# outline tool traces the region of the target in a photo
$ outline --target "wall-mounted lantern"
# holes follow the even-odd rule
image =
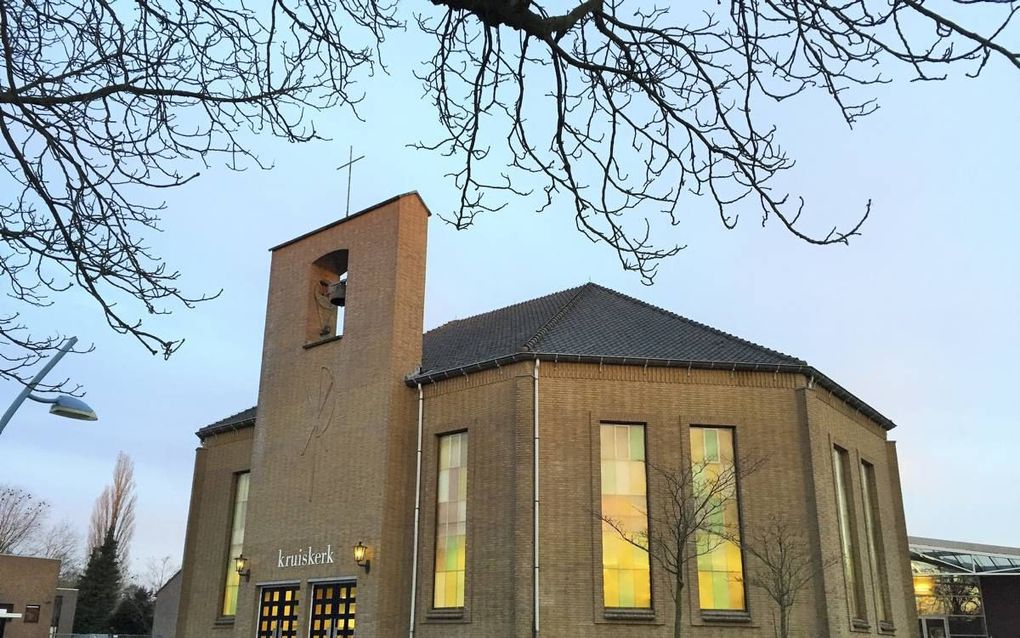
[[[246,582],[250,580],[250,572],[249,559],[243,555],[243,553],[234,558],[236,571],[239,576],[244,578]]]
[[[353,548],[354,559],[357,565],[365,569],[366,575],[370,570],[370,561],[367,556],[368,552],[368,547],[364,545],[360,540]]]

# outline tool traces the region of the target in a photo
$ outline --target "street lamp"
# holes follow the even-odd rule
[[[95,411],[82,400],[66,395],[59,395],[54,398],[41,397],[31,394],[34,389],[66,353],[70,351],[77,341],[77,337],[70,337],[65,341],[57,352],[25,387],[0,419],[0,435],[6,426],[25,399],[30,399],[37,402],[50,404],[50,413],[56,415],[74,419],[94,421],[97,417]]]

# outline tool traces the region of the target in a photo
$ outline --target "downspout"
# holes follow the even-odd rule
[[[416,608],[417,574],[419,543],[420,506],[421,488],[423,419],[423,391],[421,383],[417,383],[418,397],[417,438],[414,514],[413,535],[412,570],[410,601],[410,611],[409,638],[414,638],[415,632]]]
[[[533,418],[534,431],[533,436],[533,484],[534,488],[533,509],[534,528],[533,533],[533,589],[534,593],[533,610],[534,623],[533,628],[533,636],[539,636],[540,624],[540,573],[539,550],[539,462],[540,441],[539,430],[539,371],[540,361],[537,357],[534,362],[533,377],[533,405],[534,409]]]

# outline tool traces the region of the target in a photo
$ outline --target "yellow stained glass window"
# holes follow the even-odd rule
[[[223,602],[221,611],[223,616],[234,616],[236,612],[239,581],[240,577],[236,570],[235,558],[242,553],[245,525],[245,519],[248,497],[250,472],[243,472],[235,475],[233,512],[232,517],[230,543],[228,553]]]
[[[602,423],[600,429],[601,453],[601,487],[602,547],[604,606],[614,608],[651,608],[649,554],[641,545],[646,545],[648,525],[644,425]]]
[[[439,440],[439,463],[437,501],[434,594],[434,608],[455,608],[464,606],[466,565],[466,537],[467,471],[468,440],[466,432],[442,436]]]
[[[706,610],[746,610],[742,556],[739,546],[740,524],[736,485],[736,474],[733,438],[733,430],[728,428],[691,427],[691,460],[694,479],[695,501],[709,497],[709,529],[696,532],[696,543],[698,554],[698,585],[700,608]]]

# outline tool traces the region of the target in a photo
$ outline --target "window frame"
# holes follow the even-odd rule
[[[234,602],[234,614],[224,614],[227,591],[227,584],[225,576],[232,570],[236,571],[235,556],[230,555],[237,511],[237,494],[241,475],[248,475],[248,483],[245,504],[250,500],[251,476],[251,469],[232,471],[232,486],[229,503],[229,517],[225,542],[226,566],[225,573],[221,573],[221,579],[220,594],[218,603],[217,622],[230,622],[236,618],[237,605],[240,599],[241,584],[239,574],[238,578],[237,595]],[[244,512],[247,518],[247,505]],[[242,539],[242,549],[244,543]]]
[[[595,596],[603,612],[603,617],[620,619],[654,617],[656,605],[655,581],[653,567],[654,563],[647,549],[648,567],[649,604],[645,607],[614,607],[605,605],[605,581],[604,574],[605,566],[602,512],[602,475],[601,460],[602,426],[616,426],[641,427],[644,450],[645,498],[645,520],[647,533],[651,538],[652,530],[652,522],[650,514],[651,500],[651,491],[648,468],[649,458],[649,425],[647,421],[624,419],[598,419],[594,424],[597,433],[592,453],[599,471],[594,472],[595,500],[599,517],[595,535],[597,544],[597,561],[594,567],[597,573]]]
[[[867,596],[865,588],[860,531],[860,518],[856,501],[856,491],[853,484],[853,473],[856,460],[859,466],[859,455],[851,452],[851,448],[835,440],[830,447],[830,461],[832,469],[837,528],[837,537],[840,547],[840,562],[849,622],[851,630],[869,630]],[[853,582],[849,579],[847,569],[847,547],[850,551],[849,561],[854,572]],[[845,504],[848,520],[844,521],[843,510],[840,505],[841,499]],[[844,526],[848,535],[844,537]],[[839,482],[842,476],[842,488]],[[840,469],[837,473],[837,462]]]
[[[686,578],[696,586],[697,596],[691,596],[690,603],[698,612],[703,620],[734,620],[745,621],[750,620],[751,609],[747,571],[748,560],[742,542],[737,544],[741,562],[741,581],[743,593],[743,609],[703,609],[700,603],[700,569],[698,565],[698,556],[693,559],[695,578],[690,578],[690,567]],[[745,521],[743,501],[743,486],[738,465],[739,455],[738,427],[731,423],[714,423],[698,421],[687,424],[687,440],[686,451],[688,464],[693,458],[693,449],[691,441],[691,431],[695,428],[718,430],[729,430],[731,435],[734,471],[734,496],[736,500],[737,530],[740,539],[745,538]]]
[[[861,475],[862,502],[871,576],[875,599],[876,616],[881,631],[894,631],[892,602],[886,546],[882,532],[880,498],[878,491],[877,466],[869,459],[862,456],[859,460],[859,468]]]
[[[432,533],[432,558],[430,598],[427,615],[434,617],[446,617],[459,618],[463,617],[469,601],[469,581],[468,576],[470,561],[470,523],[469,508],[471,489],[471,448],[469,443],[465,468],[468,473],[465,490],[465,530],[464,534],[465,540],[464,597],[461,606],[435,607],[436,587],[436,581],[438,561],[439,517],[439,481],[443,438],[463,434],[470,440],[468,427],[457,429],[435,433],[435,468],[433,485],[435,490]]]

